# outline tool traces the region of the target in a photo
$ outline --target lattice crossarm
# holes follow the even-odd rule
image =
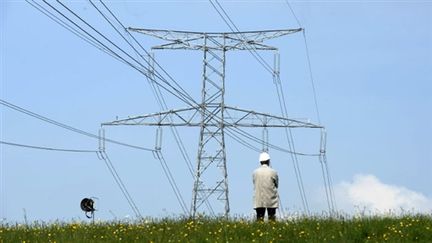
[[[124,119],[118,119],[114,121],[110,122],[103,123],[100,125],[104,126],[127,125],[134,125],[163,126],[167,126],[171,125],[176,126],[182,125],[187,126],[193,124],[199,124],[198,118],[198,107],[189,107],[191,108],[186,108],[171,110],[155,113],[150,114],[131,117]]]
[[[248,110],[226,106],[225,107],[225,111],[227,112],[228,116],[225,117],[225,126],[230,127],[278,127],[282,128],[286,127],[295,128],[323,128],[322,126],[311,123],[293,119],[286,118],[269,114]]]

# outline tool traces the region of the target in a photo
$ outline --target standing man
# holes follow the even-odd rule
[[[278,175],[276,171],[270,167],[270,155],[266,152],[262,152],[259,157],[260,164],[262,165],[253,172],[254,196],[254,208],[257,214],[257,221],[263,221],[264,219],[265,211],[267,210],[269,220],[273,222],[276,218],[276,209],[279,205],[278,188]]]

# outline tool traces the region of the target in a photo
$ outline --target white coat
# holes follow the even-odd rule
[[[253,172],[254,196],[254,208],[258,208],[262,207],[267,208],[278,208],[279,204],[278,190],[278,175],[276,171],[268,166],[269,165],[262,165]]]

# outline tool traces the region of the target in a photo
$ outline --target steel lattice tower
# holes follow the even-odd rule
[[[200,127],[199,142],[192,197],[191,214],[193,218],[202,205],[212,198],[224,203],[224,215],[228,215],[230,210],[228,192],[228,186],[227,161],[225,149],[225,136],[224,132],[225,128],[248,127],[258,127],[267,129],[271,127],[288,128],[314,128],[323,129],[322,126],[310,123],[243,109],[227,106],[224,101],[225,87],[225,60],[227,51],[242,50],[266,50],[274,51],[278,48],[263,44],[263,41],[298,32],[303,29],[295,29],[260,31],[215,33],[128,28],[128,30],[152,36],[168,42],[151,48],[154,49],[172,49],[197,50],[203,52],[203,66],[201,100],[199,105],[181,109],[172,110],[108,122],[101,125],[129,125],[166,126],[189,126]],[[219,170],[219,176],[215,177],[211,170]],[[275,76],[280,74],[276,71]]]

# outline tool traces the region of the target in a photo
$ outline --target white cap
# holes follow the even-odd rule
[[[270,157],[268,153],[266,152],[262,152],[259,157],[259,160],[260,162],[270,160]]]

